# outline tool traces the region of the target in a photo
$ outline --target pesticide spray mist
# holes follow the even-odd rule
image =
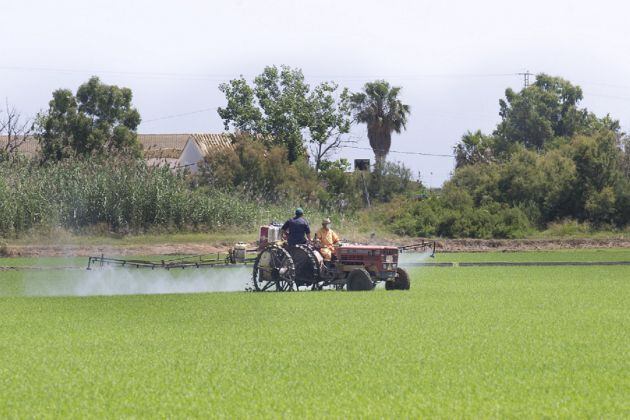
[[[92,270],[74,270],[24,271],[21,281],[21,290],[18,294],[28,296],[83,296],[194,293],[225,292],[245,291],[251,288],[251,266],[234,266],[236,267],[175,269],[169,270],[157,269],[153,270],[143,269],[105,267]],[[430,260],[430,252],[425,253],[404,253],[399,256],[399,266],[409,269],[417,264]]]
[[[188,293],[223,292],[245,291],[251,281],[251,267],[238,267],[206,269],[201,268],[197,269],[150,270],[138,269],[102,268],[89,271],[69,270],[61,272],[32,272],[23,278],[23,294],[29,296],[82,296]]]
[[[431,258],[431,250],[426,252],[415,252],[401,253],[399,256],[399,266],[403,268],[410,268],[417,264],[426,262],[430,262]]]

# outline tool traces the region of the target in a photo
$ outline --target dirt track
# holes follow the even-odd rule
[[[147,255],[204,255],[227,251],[227,246],[193,243],[188,244],[165,244],[120,246],[36,245],[10,246],[4,249],[4,255],[9,256],[36,257],[70,257],[77,256],[82,257],[102,254],[120,256]],[[456,239],[437,240],[437,252],[454,252],[523,251],[569,249],[630,248],[630,239],[548,239],[500,240]],[[401,245],[417,242],[416,241],[409,239],[402,241]]]
[[[198,244],[194,243],[192,244],[166,244],[144,245],[116,246],[88,246],[66,245],[61,246],[53,245],[37,245],[11,246],[7,247],[5,252],[6,256],[27,257],[82,257],[100,255],[102,254],[112,256],[138,256],[161,255],[205,255],[220,252],[224,252],[229,247],[223,247],[212,245]]]

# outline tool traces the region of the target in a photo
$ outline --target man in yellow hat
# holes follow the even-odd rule
[[[332,257],[332,253],[334,250],[334,245],[339,242],[339,238],[337,234],[330,228],[331,221],[328,217],[322,221],[322,228],[317,231],[315,235],[315,239],[319,241],[320,245],[321,245],[320,252],[325,261],[330,261]]]

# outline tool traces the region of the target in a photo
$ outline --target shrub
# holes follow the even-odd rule
[[[616,198],[613,189],[610,187],[604,187],[601,191],[593,192],[589,195],[586,201],[585,208],[590,220],[592,220],[595,224],[600,225],[604,223],[610,223],[615,213],[615,208]]]
[[[234,140],[234,148],[224,150],[206,157],[199,175],[199,183],[217,189],[236,191],[272,202],[288,200],[299,201],[305,203],[312,203],[316,201],[319,190],[319,183],[314,169],[303,159],[299,159],[291,164],[288,159],[287,149],[281,146],[272,146],[268,148],[260,141],[244,136],[237,136]]]
[[[453,186],[449,186],[440,193],[432,193],[422,199],[398,197],[389,205],[379,210],[386,225],[391,231],[397,234],[413,236],[429,236],[481,238],[516,238],[525,236],[530,228],[530,223],[525,214],[521,209],[494,202],[488,198],[480,207],[474,207],[471,197],[464,191]]]
[[[550,223],[547,227],[547,233],[553,236],[557,236],[561,237],[568,236],[577,236],[590,233],[592,230],[590,224],[587,222],[581,223],[575,220],[571,219],[566,219],[564,220]]]
[[[375,165],[373,172],[369,173],[367,177],[367,186],[371,199],[376,201],[387,202],[391,201],[395,195],[408,193],[414,187],[419,187],[419,185],[413,185],[413,181],[411,171],[402,164],[389,162],[380,165],[380,164]]]

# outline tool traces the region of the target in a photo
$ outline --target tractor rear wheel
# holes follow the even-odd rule
[[[407,271],[402,268],[397,268],[396,277],[392,280],[385,283],[386,290],[410,290],[410,279]]]
[[[359,268],[352,271],[348,274],[347,283],[347,287],[346,285],[348,291],[366,291],[374,289],[374,284],[368,271],[363,268]]]
[[[289,248],[287,250],[291,256],[295,267],[295,281],[296,287],[303,286],[317,286],[319,281],[321,256],[316,255],[317,251],[311,246],[304,244],[300,244]]]

